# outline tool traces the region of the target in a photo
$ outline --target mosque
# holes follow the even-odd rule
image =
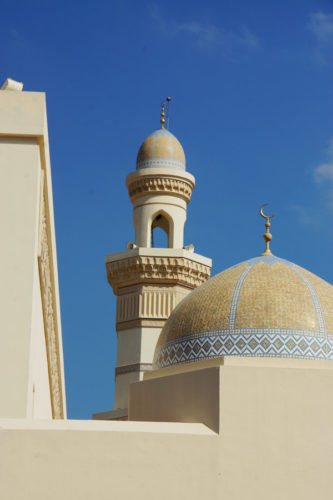
[[[1,285],[0,346],[0,482],[2,499],[92,499],[129,498],[261,500],[331,499],[333,456],[333,286],[309,271],[270,253],[271,218],[260,209],[265,225],[263,253],[231,267],[210,278],[211,260],[194,252],[193,244],[184,248],[183,236],[187,209],[196,180],[186,169],[185,154],[180,143],[165,126],[165,110],[162,106],[160,127],[141,144],[135,167],[125,180],[133,210],[135,241],[128,243],[126,250],[106,256],[107,279],[117,298],[116,330],[118,342],[114,409],[94,414],[91,421],[67,420],[51,176],[45,98],[43,93],[23,92],[23,85],[8,78],[0,90],[0,212],[2,243],[0,247]],[[155,227],[166,232],[167,248],[157,248],[151,243]]]

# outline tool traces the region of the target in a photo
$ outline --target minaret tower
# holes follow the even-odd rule
[[[136,170],[127,175],[126,184],[133,207],[133,219],[135,231],[135,242],[127,244],[127,250],[106,256],[107,278],[117,298],[116,328],[118,339],[115,398],[115,412],[109,412],[109,418],[126,418],[128,403],[128,387],[131,382],[142,380],[145,372],[151,370],[155,347],[162,327],[177,304],[190,292],[209,278],[211,269],[211,259],[195,254],[193,245],[184,248],[184,225],[186,221],[187,208],[195,183],[194,176],[186,172],[184,151],[178,140],[165,127],[165,119],[164,104],[162,104],[161,127],[150,135],[142,144],[137,155]],[[156,248],[153,245],[154,228],[161,228],[167,235],[167,248]]]

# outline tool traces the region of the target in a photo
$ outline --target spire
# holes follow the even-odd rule
[[[165,119],[165,105],[164,100],[161,104],[161,117],[160,121],[161,125],[161,129],[164,129]]]
[[[264,235],[263,236],[264,242],[265,240],[266,246],[265,250],[262,254],[263,256],[268,255],[272,255],[271,250],[270,252],[269,244],[272,239],[272,234],[271,234],[269,229],[271,225],[269,220],[275,216],[275,214],[268,216],[266,216],[263,212],[263,208],[268,205],[267,204],[263,204],[260,208],[259,212],[262,217],[266,219],[265,228],[266,226],[266,231]]]
[[[167,103],[167,130],[169,130],[170,113],[170,104],[171,98],[169,95],[166,99]]]

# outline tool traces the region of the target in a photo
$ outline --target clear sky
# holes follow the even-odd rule
[[[264,221],[258,215],[258,206],[268,202],[267,212],[277,212],[272,222],[272,252],[279,256],[295,262],[333,283],[333,66],[333,1],[298,0],[236,0],[148,1],[142,0],[76,1],[2,0],[0,19],[1,40],[0,57],[1,81],[9,77],[24,82],[25,91],[46,91],[51,152],[68,410],[70,418],[90,418],[91,413],[113,409],[114,373],[116,346],[115,319],[115,297],[107,282],[104,262],[106,254],[125,250],[127,241],[134,238],[130,201],[125,186],[125,176],[134,169],[137,151],[142,141],[159,126],[160,101],[168,95],[172,96],[170,129],[182,142],[187,158],[187,169],[195,175],[197,184],[189,207],[184,243],[194,243],[196,252],[213,258],[213,275],[233,264],[263,252]]]

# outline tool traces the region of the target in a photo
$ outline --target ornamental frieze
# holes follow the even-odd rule
[[[193,289],[205,282],[210,276],[211,267],[189,259],[184,257],[164,257],[144,256],[139,255],[111,262],[106,263],[108,280],[115,293],[120,286],[142,282],[150,282],[173,283],[183,285],[189,288]]]
[[[52,417],[56,419],[64,419],[64,414],[60,364],[59,360],[60,358],[59,351],[55,293],[51,259],[51,245],[48,228],[49,227],[45,189],[46,189],[44,184],[41,202],[40,241],[40,247],[38,260],[43,314],[46,346],[49,375],[50,392],[52,409]]]
[[[148,194],[169,194],[175,195],[183,199],[188,203],[189,203],[194,186],[194,183],[187,180],[174,178],[165,176],[147,176],[134,179],[128,186],[129,195],[132,202],[136,198]]]

